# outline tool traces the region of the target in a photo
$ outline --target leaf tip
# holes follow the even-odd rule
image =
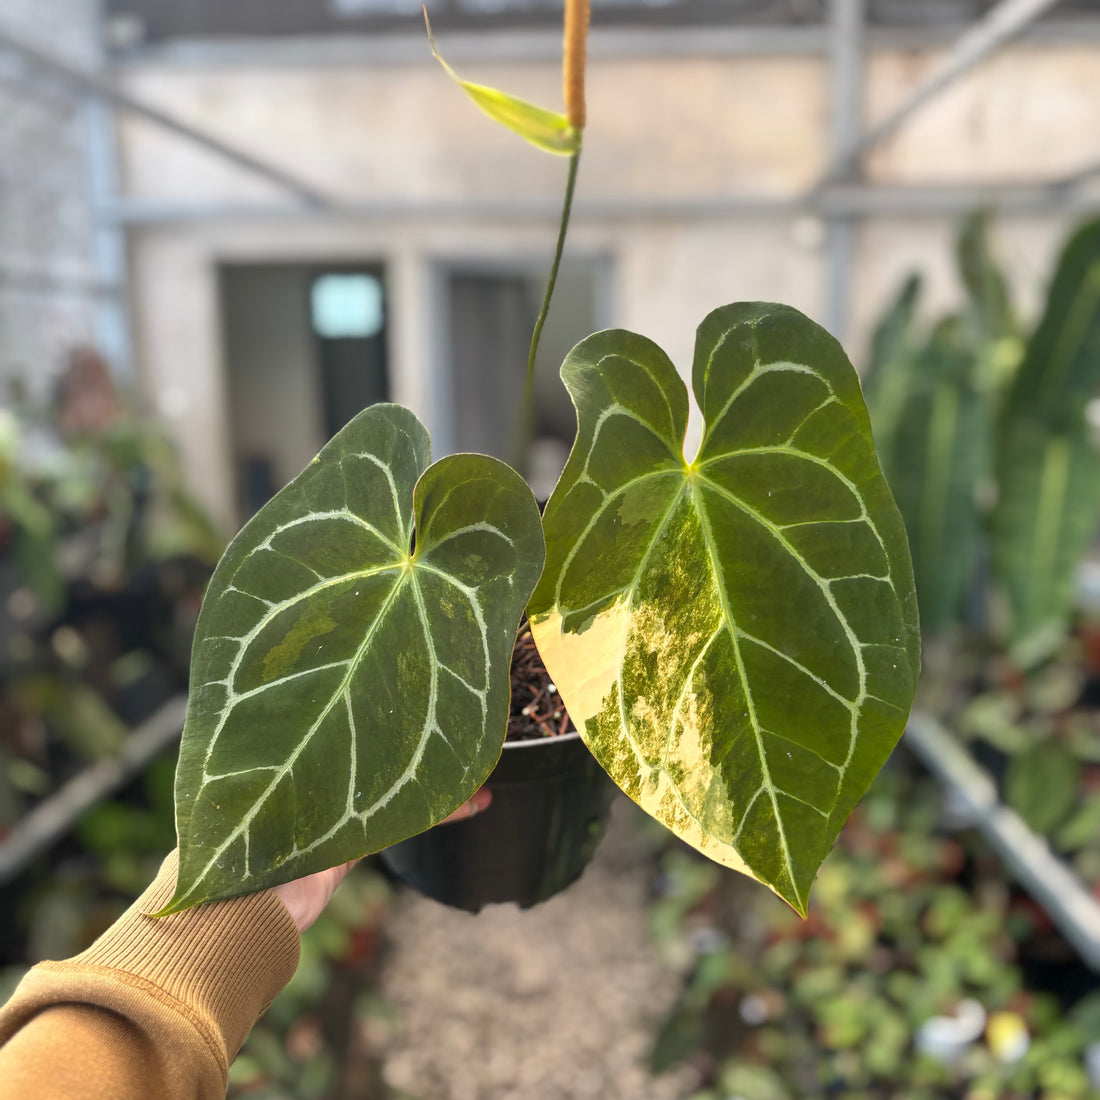
[[[158,920],[191,907],[197,903],[194,902],[185,904],[179,896],[174,895],[167,904],[157,911],[144,914],[149,918]]]
[[[806,898],[797,897],[784,899],[798,915],[803,920],[807,919],[809,914],[808,893]]]

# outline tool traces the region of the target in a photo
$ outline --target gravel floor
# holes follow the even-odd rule
[[[693,1075],[688,1069],[653,1079],[644,1066],[656,1025],[676,994],[679,980],[660,964],[649,944],[646,922],[644,844],[639,842],[635,808],[622,797],[616,803],[606,838],[580,881],[562,894],[526,912],[514,906],[491,906],[475,917],[404,891],[386,926],[392,941],[381,979],[383,996],[394,1011],[394,1021],[372,1036],[372,1048],[382,1056],[384,1080],[401,1096],[425,1100],[677,1100],[692,1092]]]

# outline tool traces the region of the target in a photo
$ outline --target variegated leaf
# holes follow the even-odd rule
[[[903,527],[877,463],[858,379],[839,346],[824,330],[787,306],[739,303],[707,316],[698,333],[692,385],[707,424],[698,456],[688,463],[682,449],[688,411],[687,390],[666,355],[651,341],[626,331],[610,331],[587,338],[570,353],[561,371],[578,413],[578,438],[545,514],[547,566],[528,608],[536,643],[589,748],[618,784],[638,803],[703,853],[762,881],[804,914],[812,879],[849,813],[896,743],[912,702],[919,667],[919,634],[912,572]]]
[[[537,505],[523,480],[502,462],[481,455],[454,455],[430,466],[429,435],[413,414],[398,406],[376,405],[359,414],[322,450],[318,457],[247,524],[224,555],[206,592],[193,649],[190,699],[175,787],[180,866],[176,895],[164,912],[269,886],[372,852],[424,830],[450,814],[480,786],[497,760],[504,739],[509,695],[509,661],[519,619],[542,566],[544,550]]]

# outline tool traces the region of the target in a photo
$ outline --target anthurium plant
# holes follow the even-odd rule
[[[366,408],[242,529],[220,562],[205,598],[193,650],[191,693],[175,788],[181,872],[169,911],[270,886],[385,847],[441,822],[485,781],[502,748],[507,724],[510,652],[523,613],[551,676],[591,752],[626,793],[698,850],[759,880],[803,914],[814,877],[849,813],[900,737],[913,698],[919,666],[919,631],[905,530],[878,465],[858,379],[838,343],[789,306],[744,302],[713,311],[699,327],[691,382],[706,427],[697,454],[684,455],[688,389],[666,354],[646,337],[620,330],[597,333],[573,348],[561,370],[579,419],[576,442],[543,517],[522,477],[497,459],[461,453],[432,461],[428,433],[410,411],[390,404]],[[571,157],[557,252],[528,367],[528,379],[561,254],[584,127],[583,64],[587,3],[566,0],[566,114],[560,116],[480,85],[462,84],[478,105],[543,149]]]

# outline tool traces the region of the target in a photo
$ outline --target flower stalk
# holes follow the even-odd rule
[[[554,291],[569,223],[581,151],[581,137],[586,121],[585,78],[587,36],[590,22],[590,0],[565,0],[563,47],[563,88],[567,119],[577,134],[577,148],[571,155],[562,212],[554,257],[542,305],[533,330],[529,353],[523,407],[529,417],[532,405],[536,355]]]
[[[566,115],[571,125],[578,130],[583,130],[586,123],[585,85],[586,51],[587,38],[590,20],[590,0],[565,0],[563,58],[563,80]]]

